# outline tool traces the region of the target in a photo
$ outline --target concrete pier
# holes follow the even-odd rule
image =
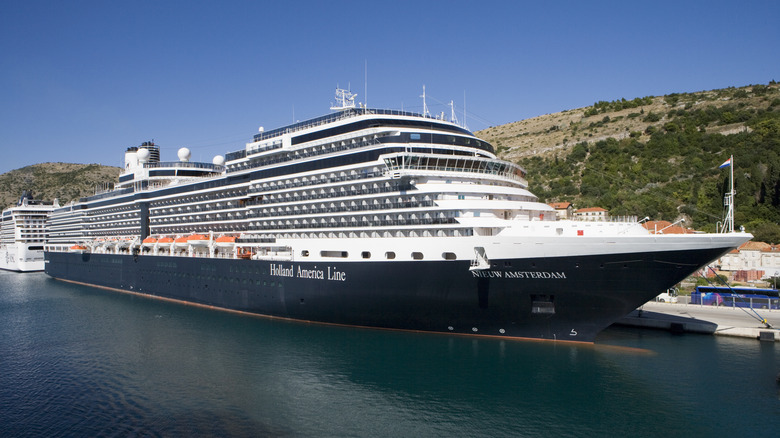
[[[755,309],[759,316],[767,320],[772,328],[768,328],[758,320],[753,310],[740,308],[707,306],[684,304],[649,302],[620,320],[616,324],[628,326],[661,329],[677,332],[699,333],[750,338],[765,341],[780,341],[780,311],[775,310]]]

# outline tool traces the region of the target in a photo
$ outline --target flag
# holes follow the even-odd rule
[[[731,164],[731,158],[730,158],[724,162],[724,163],[719,166],[719,169],[726,168],[724,167],[729,167]]]

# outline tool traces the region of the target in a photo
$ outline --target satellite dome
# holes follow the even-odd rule
[[[140,148],[137,153],[137,157],[140,162],[144,162],[148,160],[150,155],[150,151],[149,150],[145,148]]]
[[[188,148],[184,147],[178,150],[178,156],[179,160],[185,162],[189,161],[191,156],[191,152]]]
[[[217,155],[213,158],[212,163],[215,165],[221,166],[224,165],[225,161],[225,159],[224,157],[220,155]]]

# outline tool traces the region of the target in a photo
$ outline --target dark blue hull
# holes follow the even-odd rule
[[[730,248],[713,248],[704,250],[528,259],[494,260],[490,270],[470,271],[470,261],[358,262],[310,263],[138,255],[90,254],[47,252],[45,272],[53,278],[261,315],[344,325],[464,334],[592,342],[600,331]]]

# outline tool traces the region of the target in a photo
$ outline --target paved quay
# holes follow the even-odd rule
[[[665,303],[649,302],[620,320],[615,324],[629,326],[670,330],[676,332],[686,332],[750,338],[765,341],[780,341],[780,310],[772,310],[756,309],[757,314],[769,323],[772,328],[768,328],[758,320],[753,310],[740,308],[706,306],[676,303]]]

